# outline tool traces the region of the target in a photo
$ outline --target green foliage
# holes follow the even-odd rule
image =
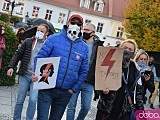
[[[5,13],[1,13],[0,18],[0,20],[5,21],[3,22],[9,23],[7,22],[11,19],[10,18],[9,14]]]
[[[14,23],[15,24],[21,21],[20,17],[16,16],[13,16],[9,19],[12,20]]]
[[[0,21],[0,24],[3,24],[4,25],[6,29],[6,33],[5,36],[6,34],[5,41],[6,45],[6,49],[3,53],[2,60],[2,73],[0,75],[0,83],[1,87],[3,85],[11,86],[9,85],[14,85],[15,83],[15,71],[14,74],[11,78],[7,76],[8,65],[17,48],[16,42],[17,44],[17,38],[15,34],[12,30],[11,27],[7,26],[9,25],[7,24],[2,21]]]
[[[130,0],[130,4],[126,7],[124,15],[125,16],[125,20],[123,22],[124,28],[125,26],[125,31],[127,34],[127,38],[130,38],[135,39],[139,47],[140,48],[149,51],[160,51],[160,0]]]

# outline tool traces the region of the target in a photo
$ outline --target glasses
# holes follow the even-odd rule
[[[71,24],[74,25],[76,24],[78,26],[82,26],[82,23],[79,23],[75,21],[70,21]]]

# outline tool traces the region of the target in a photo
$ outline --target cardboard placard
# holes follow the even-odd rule
[[[99,46],[98,48],[96,64],[95,81],[95,89],[98,90],[104,90],[104,89],[109,87],[110,90],[117,90],[121,87],[121,83],[122,79],[121,80],[122,70],[122,63],[123,51],[125,51],[121,48],[113,47],[105,47]]]
[[[38,58],[37,61],[35,73],[35,77],[36,76],[38,77],[38,81],[34,82],[33,87],[33,89],[45,89],[54,88],[56,84],[56,82],[58,71],[60,59],[60,57],[51,57],[47,58]]]

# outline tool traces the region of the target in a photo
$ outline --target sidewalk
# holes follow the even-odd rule
[[[13,111],[15,104],[17,93],[18,86],[17,84],[14,86],[0,86],[0,120],[12,120],[13,115]],[[90,110],[85,120],[94,120],[95,118],[96,113],[97,109],[96,110],[97,102],[99,101],[92,101],[92,105]],[[24,104],[24,108],[22,114],[22,120],[25,120],[25,116],[28,100],[29,97],[27,96]],[[78,111],[79,113],[80,105],[80,99],[78,99],[76,115],[77,116]],[[158,97],[156,97],[156,100],[154,106],[156,109],[160,109],[158,107]],[[146,102],[145,109],[150,109],[149,106],[148,102]],[[66,114],[66,110],[63,116],[62,120],[65,120]],[[35,115],[35,120],[36,118],[36,113]]]
[[[0,120],[10,120],[14,119],[12,118],[13,116],[13,112],[14,108],[17,95],[18,84],[17,86],[17,84],[14,86],[0,86]],[[86,118],[86,120],[93,120],[95,117],[96,113],[97,109],[96,111],[96,106],[98,101],[93,101],[92,104],[91,108]],[[29,97],[27,96],[25,101],[24,104],[24,105],[22,113],[22,120],[25,120],[25,115],[28,103],[28,99]],[[78,100],[77,107],[77,111],[79,111],[80,107],[80,100]],[[62,120],[65,120],[66,114],[66,110],[63,116]],[[36,114],[35,112],[35,118],[34,116],[35,120],[36,120]]]

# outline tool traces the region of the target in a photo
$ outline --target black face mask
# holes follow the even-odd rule
[[[123,55],[122,66],[123,68],[127,68],[129,66],[130,60],[132,57],[133,59],[134,53],[135,52],[129,52],[131,51],[124,50]]]
[[[83,39],[87,40],[90,39],[93,35],[91,37],[91,33],[93,32],[89,33],[83,32]]]

